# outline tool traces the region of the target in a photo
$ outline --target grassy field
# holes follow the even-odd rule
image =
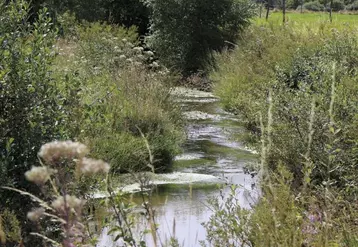
[[[329,12],[308,13],[290,12],[286,14],[286,18],[287,22],[294,22],[298,24],[309,24],[313,22],[329,22]],[[340,25],[344,24],[345,25],[351,25],[358,26],[358,14],[347,14],[333,13],[333,17],[332,19],[333,25],[339,24]],[[271,12],[269,18],[269,22],[276,24],[282,23],[282,12]],[[256,18],[254,21],[255,24],[263,24],[267,23],[263,14],[263,18]]]

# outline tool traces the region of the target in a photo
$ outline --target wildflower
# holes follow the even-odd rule
[[[122,60],[126,59],[126,56],[125,55],[121,55],[118,57]]]
[[[28,212],[27,214],[27,218],[31,221],[35,222],[39,220],[43,215],[45,213],[45,209],[43,208],[37,208],[33,210]]]
[[[154,62],[151,64],[153,68],[158,68],[159,66],[160,65],[156,62]]]
[[[54,172],[55,174],[55,170],[51,169],[49,169],[46,167],[32,167],[31,170],[27,171],[25,174],[26,179],[29,181],[34,183],[38,185],[42,185],[46,183],[50,178],[50,177]]]
[[[127,41],[128,40],[124,38],[123,40],[122,38],[122,42],[126,43]]]
[[[142,52],[144,50],[143,47],[134,47],[133,50],[137,52]]]
[[[148,51],[145,53],[149,56],[154,56],[154,53],[152,51]]]
[[[110,169],[110,165],[102,160],[97,160],[89,158],[83,158],[79,163],[79,168],[82,173],[86,175],[100,173],[108,173]]]
[[[51,206],[57,211],[62,213],[65,212],[65,209],[68,208],[71,210],[73,210],[78,214],[80,213],[83,205],[84,205],[85,201],[78,198],[74,196],[66,195],[66,197],[60,196],[52,202]],[[66,200],[66,205],[65,203]]]
[[[38,155],[43,158],[46,162],[51,162],[56,161],[62,158],[67,159],[81,158],[85,156],[88,152],[88,151],[87,147],[83,144],[78,142],[66,141],[61,142],[57,141],[47,143],[42,146]]]
[[[144,60],[146,58],[142,55],[140,54],[136,56],[138,57],[137,58],[141,60]]]

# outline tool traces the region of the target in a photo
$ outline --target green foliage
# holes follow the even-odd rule
[[[62,107],[64,99],[51,75],[51,66],[55,56],[53,48],[56,36],[52,26],[51,20],[48,16],[45,9],[40,10],[38,14],[38,20],[31,25],[27,21],[29,6],[25,1],[12,1],[7,4],[0,4],[0,52],[0,104],[1,108],[0,117],[0,179],[3,185],[12,185],[31,190],[31,186],[23,179],[23,173],[37,161],[37,149],[46,141],[59,138],[66,132],[62,129],[65,120],[66,108]],[[5,205],[17,211],[20,221],[24,217],[23,212],[16,209],[25,204],[20,196],[14,196],[12,192],[0,190],[2,201],[0,208]],[[27,202],[29,208],[31,203]]]
[[[334,0],[332,3],[332,11],[340,11],[345,9],[345,5],[344,2],[343,2],[339,0]],[[331,8],[331,4],[329,3],[327,7],[329,9]]]
[[[79,99],[78,114],[73,121],[79,123],[80,138],[90,145],[95,155],[111,163],[113,171],[128,171],[149,170],[149,159],[153,155],[155,170],[160,171],[168,170],[172,162],[172,158],[178,151],[182,138],[180,114],[177,107],[171,100],[170,91],[171,77],[166,70],[153,60],[153,53],[149,51],[144,51],[143,47],[136,46],[137,36],[134,29],[126,29],[110,25],[95,23],[87,23],[77,28],[76,40],[59,44],[64,53],[57,61],[58,74],[64,74],[63,79],[80,83],[77,98]],[[145,141],[149,142],[151,153],[148,152]]]
[[[324,11],[324,5],[317,1],[312,1],[314,2],[307,2],[303,4],[303,9],[311,11]]]
[[[250,219],[250,211],[246,209],[240,207],[240,203],[238,199],[236,194],[239,188],[232,186],[231,191],[228,198],[223,195],[219,198],[213,198],[208,201],[214,212],[214,214],[210,218],[208,222],[204,223],[204,227],[206,228],[207,232],[207,239],[211,246],[251,246],[249,241],[250,227],[248,224]]]
[[[291,189],[292,175],[284,167],[280,166],[276,172],[270,174],[270,179],[262,181],[261,196],[259,200],[253,205],[251,209],[245,209],[241,207],[235,195],[242,189],[238,188],[232,190],[230,195],[226,198],[215,199],[209,203],[214,212],[209,221],[204,225],[208,231],[208,235],[207,239],[211,246],[243,246],[256,247],[277,246],[284,247],[288,246],[292,247],[313,246],[346,246],[352,247],[356,246],[357,240],[355,232],[357,228],[355,224],[352,220],[357,215],[355,206],[350,206],[348,202],[341,200],[340,196],[334,192],[312,191],[302,191],[298,194],[293,193]]]
[[[357,126],[357,99],[354,95],[358,93],[357,82],[357,58],[358,46],[354,31],[350,29],[346,29],[330,31],[324,25],[320,29],[320,33],[307,32],[290,27],[271,27],[254,28],[246,34],[247,39],[256,41],[241,45],[241,50],[225,55],[219,71],[214,73],[213,79],[217,81],[216,92],[223,98],[223,102],[226,108],[241,115],[246,124],[252,131],[251,141],[258,148],[261,133],[259,121],[260,111],[266,120],[268,90],[272,89],[273,104],[272,147],[271,151],[268,155],[268,163],[271,168],[275,169],[279,163],[283,164],[293,173],[295,178],[293,183],[296,188],[302,184],[303,173],[302,168],[306,160],[309,124],[308,120],[311,116],[314,103],[314,128],[309,158],[313,165],[312,177],[313,183],[318,185],[329,181],[333,186],[343,190],[346,196],[354,195],[355,179],[356,173],[354,168],[356,151],[357,136],[354,130]],[[334,159],[325,153],[335,154]]]
[[[75,13],[74,14],[78,20],[85,20],[91,22],[102,21],[106,21],[124,26],[128,28],[132,26],[138,27],[139,34],[143,35],[147,33],[149,25],[149,10],[142,0],[65,0],[37,0],[33,1],[29,1],[33,8],[34,17],[41,6],[46,6],[55,18],[56,20],[63,14],[67,12]]]
[[[354,1],[354,2],[346,6],[346,10],[351,11],[357,11],[358,9],[358,1]]]
[[[287,8],[287,9],[291,9],[295,10],[296,9],[300,10],[300,4],[303,2],[299,0],[289,0],[286,2]]]
[[[206,1],[200,0],[190,1],[160,0],[158,1],[147,1],[152,10],[151,23],[151,35],[148,39],[148,43],[157,53],[161,61],[168,67],[187,75],[198,70],[205,70],[208,65],[213,65],[213,61],[212,51],[219,51],[235,40],[244,27],[248,25],[253,13],[252,3],[248,1],[230,0],[216,0]]]
[[[21,239],[21,234],[20,223],[16,217],[16,214],[12,211],[11,211],[7,208],[6,208],[1,212],[0,213],[0,242],[1,244],[12,243],[19,243]]]

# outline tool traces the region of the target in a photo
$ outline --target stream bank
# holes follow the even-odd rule
[[[158,234],[160,241],[164,242],[174,236],[178,239],[180,245],[186,247],[199,246],[199,241],[205,240],[206,234],[205,229],[201,223],[207,221],[212,213],[207,204],[207,198],[218,196],[221,191],[228,193],[232,184],[240,186],[238,196],[242,207],[250,207],[255,200],[255,180],[251,175],[244,172],[244,168],[248,163],[256,162],[256,154],[249,150],[241,143],[236,141],[240,135],[244,134],[244,130],[236,116],[224,111],[220,106],[219,99],[210,93],[183,88],[174,88],[173,95],[182,108],[184,115],[187,120],[187,140],[183,148],[184,152],[176,157],[173,166],[174,172],[169,174],[155,174],[151,179],[156,188],[152,194],[152,204],[156,212],[156,219],[159,226]],[[107,231],[105,228],[102,233],[98,247],[121,246],[119,242],[115,243],[111,237],[107,236]],[[139,184],[132,184],[122,190],[135,191],[139,189]],[[144,217],[138,221],[138,229],[148,226]],[[152,246],[151,234],[147,234],[145,238],[148,246]]]

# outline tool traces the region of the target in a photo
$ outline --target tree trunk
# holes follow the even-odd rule
[[[330,3],[330,13],[329,15],[330,19],[331,24],[332,22],[332,10],[333,0],[331,0]]]
[[[304,0],[301,0],[301,10],[300,11],[302,15],[303,12],[303,8]]]
[[[270,5],[269,0],[267,2],[267,7],[266,16],[266,20],[268,20],[269,14]]]
[[[283,10],[282,8],[283,14],[283,23],[287,22],[286,21],[286,0],[283,0],[283,7],[282,5]]]

